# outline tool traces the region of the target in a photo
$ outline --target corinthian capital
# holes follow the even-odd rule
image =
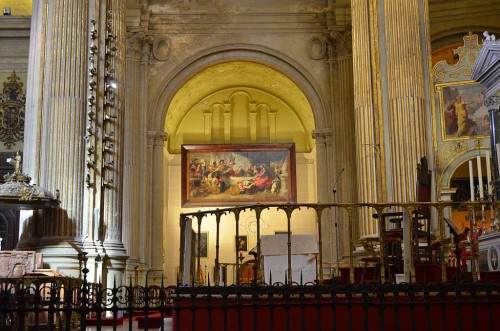
[[[338,59],[352,56],[352,30],[342,31],[338,31],[334,30],[332,31],[327,31],[327,39],[330,45],[332,50],[331,55],[333,59]]]
[[[149,61],[151,54],[151,50],[153,42],[153,36],[150,34],[142,31],[137,33],[131,32],[127,32],[127,57],[135,57],[143,61]]]
[[[483,102],[485,106],[489,109],[499,109],[500,107],[500,96],[495,95],[485,98]]]

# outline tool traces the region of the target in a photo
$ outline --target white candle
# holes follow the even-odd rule
[[[496,152],[497,160],[497,164],[500,168],[500,143],[497,143],[496,146]]]
[[[474,201],[474,182],[473,165],[472,160],[469,160],[469,169],[470,185],[470,189],[471,201]]]
[[[491,155],[489,151],[487,151],[486,154],[486,163],[487,179],[488,183],[487,184],[488,195],[491,195],[492,193],[492,188],[491,183],[490,185],[492,179],[491,176]]]
[[[476,159],[477,159],[478,173],[479,191],[479,198],[482,199],[484,198],[484,190],[483,185],[482,170],[481,157],[478,155]]]

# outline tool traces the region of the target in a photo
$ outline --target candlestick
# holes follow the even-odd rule
[[[474,182],[473,169],[473,165],[472,160],[469,160],[469,169],[470,185],[470,189],[471,201],[474,201]]]
[[[497,164],[500,168],[500,143],[496,143],[496,152],[497,160]]]
[[[477,173],[478,171],[479,192],[479,198],[482,199],[484,198],[484,190],[483,185],[482,170],[481,157],[478,155],[476,159],[477,159],[477,164],[478,168]]]
[[[486,162],[487,180],[487,185],[488,195],[490,195],[492,194],[492,190],[491,179],[492,181],[491,174],[491,153],[488,151],[486,151]]]

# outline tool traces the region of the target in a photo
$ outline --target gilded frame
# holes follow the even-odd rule
[[[295,146],[292,142],[288,144],[259,144],[241,145],[237,144],[217,145],[183,145],[181,150],[182,182],[181,192],[182,196],[181,202],[183,207],[202,206],[234,206],[261,203],[296,203]]]
[[[464,81],[460,82],[436,85],[436,91],[439,96],[439,105],[441,136],[443,141],[451,140],[472,139],[478,139],[488,137],[490,133],[489,120],[489,115],[487,107],[483,105],[484,96],[483,92],[485,88],[485,85],[472,81]]]

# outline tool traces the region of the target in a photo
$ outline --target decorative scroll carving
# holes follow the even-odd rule
[[[463,37],[464,45],[459,47],[453,51],[454,55],[459,57],[459,61],[455,64],[450,66],[445,60],[438,62],[434,67],[434,79],[435,83],[442,83],[466,80],[471,80],[471,77],[475,62],[482,48],[478,41],[478,36],[469,31],[468,35]]]
[[[440,160],[441,164],[445,164],[447,160],[449,160],[460,153],[466,151],[468,147],[467,141],[463,140],[462,141],[446,143],[443,146],[441,150],[441,155]]]
[[[0,95],[0,141],[3,142],[6,148],[10,149],[14,146],[16,142],[23,140],[24,134],[25,109],[26,97],[23,91],[23,83],[19,81],[19,79],[14,70],[7,82],[3,83],[4,87],[2,92]]]

